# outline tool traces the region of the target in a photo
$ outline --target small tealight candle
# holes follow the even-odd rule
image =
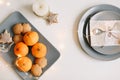
[[[33,4],[32,9],[35,14],[42,17],[45,16],[47,16],[48,15],[50,11],[49,12],[49,8],[48,4],[44,1],[46,0],[39,0],[34,3]]]

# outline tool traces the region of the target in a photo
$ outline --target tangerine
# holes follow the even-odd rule
[[[39,38],[39,36],[37,32],[34,31],[30,31],[28,32],[24,35],[23,39],[26,45],[31,46],[32,46],[36,43],[38,42]]]
[[[32,62],[30,58],[28,57],[21,57],[17,59],[16,58],[15,64],[20,71],[26,72],[30,70],[32,66]]]
[[[22,57],[27,55],[29,51],[28,47],[25,43],[21,42],[20,42],[16,43],[16,44],[14,48],[14,54],[19,57]]]
[[[47,50],[46,46],[42,43],[38,43],[40,42],[37,43],[34,45],[33,46],[31,50],[32,50],[32,55],[37,58],[45,57],[47,52]]]

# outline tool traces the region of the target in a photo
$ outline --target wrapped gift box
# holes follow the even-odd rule
[[[90,23],[90,27],[89,25],[90,29],[90,42],[91,46],[120,46],[120,21],[118,20],[100,20],[102,21],[98,20],[100,21],[96,20],[91,20]]]

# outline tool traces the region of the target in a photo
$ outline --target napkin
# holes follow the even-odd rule
[[[91,46],[120,46],[120,20],[91,20],[90,23],[90,27],[89,25],[90,29],[90,40]]]

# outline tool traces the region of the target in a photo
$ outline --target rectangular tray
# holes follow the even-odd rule
[[[46,57],[48,61],[47,65],[43,70],[42,76],[43,75],[45,71],[51,67],[56,60],[60,57],[60,53],[58,51],[45,37],[31,24],[21,13],[16,11],[16,12],[11,13],[0,25],[0,33],[2,33],[6,28],[8,31],[8,33],[9,31],[12,37],[13,35],[12,27],[17,23],[29,23],[31,25],[32,29],[33,30],[38,32],[40,38],[39,41],[45,44],[47,48],[47,53]],[[13,45],[10,51],[7,53],[1,55],[6,62],[11,65],[13,69],[17,72],[19,76],[25,80],[34,80],[39,78],[40,77],[36,77],[32,76],[30,72],[25,73],[23,72],[19,72],[21,71],[17,70],[14,64],[14,62],[17,57],[15,56],[13,51],[14,45]],[[34,59],[32,55],[31,54],[30,52],[28,56],[29,57],[33,60]]]

